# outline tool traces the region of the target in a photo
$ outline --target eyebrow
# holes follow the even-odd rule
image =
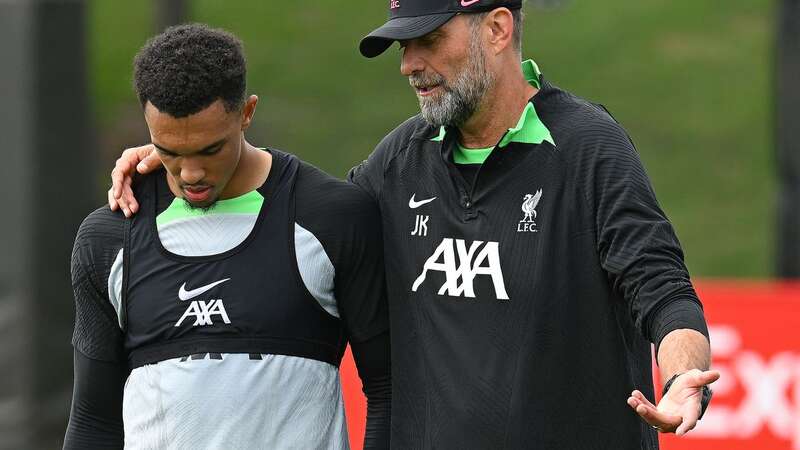
[[[437,38],[445,35],[447,33],[440,27],[426,35],[432,38]]]
[[[195,151],[185,152],[189,154],[199,153],[210,150],[221,145],[225,142],[224,138],[207,146],[201,149]],[[182,154],[176,151],[168,149],[157,144],[153,143],[153,145],[161,151],[166,153],[179,155],[177,154]]]

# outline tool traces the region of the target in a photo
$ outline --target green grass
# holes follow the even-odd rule
[[[765,277],[772,273],[775,183],[771,132],[773,3],[766,0],[728,0],[723,8],[709,0],[654,0],[643,2],[617,0],[602,2],[571,1],[562,9],[544,11],[527,6],[524,54],[537,60],[547,78],[564,88],[607,106],[628,130],[641,154],[663,207],[673,221],[685,248],[688,265],[695,276]],[[399,55],[394,48],[375,60],[366,60],[357,53],[358,39],[385,19],[385,1],[329,2],[277,6],[274,2],[197,0],[192,3],[191,19],[230,29],[244,40],[249,64],[249,90],[261,98],[250,138],[254,143],[286,149],[338,176],[367,155],[384,134],[417,110],[417,104],[399,70]],[[140,120],[129,112],[138,107],[131,89],[131,58],[153,31],[151,2],[117,2],[97,0],[92,3],[91,70],[97,123],[105,130],[118,130],[120,121]],[[102,141],[120,149],[113,132]]]
[[[127,2],[123,3],[107,0],[99,0],[89,3],[89,48],[90,80],[96,118],[102,126],[108,126],[117,120],[121,109],[137,103],[132,88],[132,60],[134,55],[152,33],[151,26],[152,13],[151,2]]]
[[[773,94],[771,90],[772,2],[731,0],[721,9],[715,2],[695,1],[603,2],[603,8],[574,3],[567,11],[530,14],[526,30],[540,38],[526,41],[548,76],[562,86],[607,106],[625,126],[637,144],[662,204],[676,226],[693,273],[705,276],[768,276],[772,271],[775,188],[770,110]],[[582,30],[578,33],[564,33],[565,29]]]

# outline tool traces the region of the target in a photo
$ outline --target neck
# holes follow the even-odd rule
[[[496,145],[508,129],[516,126],[520,116],[529,100],[539,91],[526,81],[518,63],[516,70],[510,72],[511,76],[496,79],[494,85],[486,94],[483,101],[477,110],[460,129],[461,135],[461,144],[467,148],[484,148]]]
[[[260,187],[266,180],[270,172],[272,161],[272,156],[269,152],[263,151],[248,143],[243,135],[241,144],[242,150],[236,170],[224,189],[220,195],[220,199],[225,199],[234,198],[243,195]]]

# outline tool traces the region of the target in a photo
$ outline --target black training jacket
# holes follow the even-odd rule
[[[514,142],[494,150],[480,168],[473,185],[465,180],[451,157],[459,135],[458,129],[434,129],[417,116],[406,121],[385,137],[368,159],[351,171],[348,178],[372,195],[380,205],[383,223],[391,321],[393,392],[392,448],[405,449],[657,449],[657,435],[625,402],[633,389],[639,389],[653,401],[651,345],[673,328],[695,328],[706,334],[699,301],[692,286],[674,230],[658,203],[631,139],[604,108],[571,95],[541,78],[541,89],[531,100],[540,119],[553,138],[536,144]],[[686,303],[699,317],[699,327],[673,320],[665,327],[659,312],[676,303]]]

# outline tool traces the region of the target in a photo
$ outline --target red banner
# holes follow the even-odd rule
[[[714,394],[712,406],[695,429],[683,438],[662,435],[661,443],[664,450],[800,450],[800,284],[729,281],[705,281],[697,283],[697,289],[703,303],[711,334],[713,367],[722,373],[720,380],[713,384]],[[365,412],[364,398],[361,392],[361,386],[348,351],[342,366],[342,379],[352,448],[358,450],[362,448]]]

